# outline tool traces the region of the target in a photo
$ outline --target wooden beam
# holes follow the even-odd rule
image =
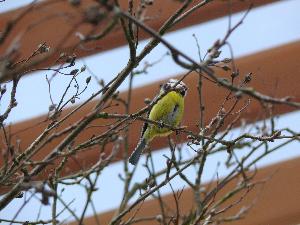
[[[229,224],[234,225],[260,225],[264,224],[277,225],[295,225],[300,223],[300,187],[300,173],[295,171],[300,171],[300,158],[296,158],[291,160],[269,166],[258,170],[255,180],[261,180],[273,174],[272,178],[265,184],[263,188],[254,188],[249,194],[238,206],[230,210],[221,217],[233,215],[234,212],[238,212],[240,207],[249,205],[252,203],[253,199],[258,198],[254,206],[243,220],[234,221]],[[153,199],[144,202],[141,208],[137,213],[136,218],[143,217],[150,217],[160,214],[160,207],[158,201]],[[194,205],[194,196],[191,189],[185,189],[183,192],[179,201],[180,205],[180,211],[182,215],[187,214]],[[114,216],[114,210],[97,215],[102,224],[109,224],[110,219]],[[170,194],[163,196],[164,202],[175,211],[175,206],[174,197]],[[221,193],[226,193],[233,189],[236,184],[236,180],[226,186]],[[95,217],[89,217],[84,220],[85,225],[95,224]],[[156,221],[146,221],[140,224],[147,225],[159,223]],[[214,188],[215,183],[210,184],[206,184],[203,186]],[[135,210],[132,210],[128,216],[132,216]],[[105,199],[97,199],[105,204]],[[216,196],[216,200],[222,195]],[[74,222],[69,225],[74,225],[77,223]]]
[[[300,81],[300,66],[299,62],[300,54],[300,42],[296,42],[241,58],[236,60],[236,64],[240,71],[240,75],[242,80],[244,75],[250,72],[254,73],[251,85],[259,91],[266,94],[277,97],[294,96],[296,101],[300,99],[299,85]],[[21,122],[11,126],[10,130],[12,134],[15,134],[12,140],[13,144],[18,138],[22,150],[26,149],[48,124],[43,122],[47,116],[45,115],[40,117]],[[198,74],[194,73],[188,76],[184,81],[189,86],[189,90],[186,100],[186,106],[183,124],[193,131],[197,131],[196,121],[198,121],[199,113],[198,107],[194,99],[198,99],[197,90]],[[204,90],[205,114],[205,123],[207,124],[216,114],[222,101],[226,95],[227,91],[210,82],[205,81],[203,85]],[[64,172],[68,174],[75,172],[82,168],[88,168],[97,161],[99,152],[95,147],[78,155],[79,160],[75,161],[70,160]],[[145,106],[144,101],[145,98],[152,98],[158,91],[160,81],[140,88],[134,89],[132,103],[131,112],[135,112]],[[264,114],[260,104],[253,100],[250,105],[243,114],[243,118],[249,121],[254,121]],[[69,118],[59,130],[70,125],[76,123],[79,119],[84,117],[91,109],[95,105],[95,101],[93,101]],[[135,122],[130,125],[129,150],[133,150],[139,138],[140,132],[141,122]],[[87,128],[77,139],[75,143],[81,143],[86,140],[105,131],[106,127]],[[46,145],[34,158],[41,161],[63,138],[60,138]],[[167,146],[167,140],[164,138],[157,138],[150,144],[153,150]],[[283,105],[274,107],[274,114],[280,114],[292,111],[295,109]],[[120,113],[124,112],[123,108],[119,106],[110,111]],[[99,120],[92,124],[94,125],[107,124],[107,121]],[[119,97],[125,99],[128,92],[122,92]],[[71,111],[74,107],[64,110],[63,115]],[[179,137],[182,142],[187,141],[184,135]],[[45,170],[43,176],[47,176],[50,170]],[[224,72],[218,70],[220,76],[225,76]],[[108,145],[105,149],[109,152],[112,146]],[[1,156],[0,163],[3,164],[3,159]],[[117,159],[121,159],[121,152]]]
[[[6,13],[0,14],[0,30],[4,31],[7,28],[11,30],[6,39],[0,46],[0,56],[6,54],[8,50],[14,48],[18,53],[18,60],[26,59],[36,50],[39,45],[45,42],[51,47],[49,56],[46,54],[37,60],[35,68],[45,66],[53,66],[59,55],[63,52],[72,54],[74,53],[79,57],[86,56],[127,44],[122,30],[118,28],[114,29],[109,35],[99,40],[89,42],[80,47],[74,49],[80,39],[74,34],[79,33],[86,35],[91,32],[100,33],[112,18],[111,14],[96,26],[86,22],[86,18],[85,14],[91,5],[96,3],[92,0],[83,0],[79,7],[75,7],[70,5],[67,1],[47,0],[37,4],[29,10],[29,7],[25,7],[12,11]],[[182,28],[227,15],[229,11],[229,7],[226,1],[217,0],[207,4],[204,8],[197,11],[175,26],[173,30]],[[154,1],[153,5],[148,8],[147,15],[152,20],[146,21],[148,25],[156,30],[180,7],[180,1]],[[233,0],[231,7],[232,13],[247,9],[252,2],[254,7],[273,2],[276,0],[254,0],[248,1]],[[23,63],[18,65],[18,74],[28,70],[28,66],[23,68],[25,64]],[[15,26],[11,26],[15,18],[25,12],[28,12],[17,22]],[[128,4],[126,0],[120,0],[121,7],[126,9]],[[139,35],[139,39],[144,39],[150,36],[141,31]],[[0,82],[12,78],[9,76],[4,78],[0,77]],[[34,57],[28,64],[35,60]],[[198,3],[196,0],[193,4]]]

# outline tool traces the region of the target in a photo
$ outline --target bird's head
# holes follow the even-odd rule
[[[186,85],[183,82],[176,79],[170,79],[169,81],[161,86],[161,91],[164,92],[175,91],[179,93],[184,97],[186,94],[188,89]]]

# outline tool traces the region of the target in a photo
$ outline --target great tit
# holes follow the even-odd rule
[[[152,102],[156,102],[151,109],[147,119],[158,122],[162,124],[161,126],[145,122],[142,129],[141,136],[136,148],[130,156],[129,161],[132,165],[136,165],[142,153],[145,148],[155,137],[160,136],[167,136],[173,132],[168,128],[163,126],[164,123],[170,126],[175,127],[179,125],[182,119],[184,110],[184,98],[187,92],[187,86],[181,81],[174,79],[170,79],[168,82],[162,85],[159,93]]]

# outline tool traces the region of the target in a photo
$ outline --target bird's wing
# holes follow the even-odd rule
[[[141,133],[141,138],[143,136],[148,126],[148,124],[146,121],[143,125]],[[149,115],[149,111],[147,114],[147,119]]]
[[[141,138],[143,136],[148,126],[148,124],[146,121],[143,125],[141,133]],[[149,102],[150,105],[154,102],[159,98],[160,94],[156,95],[150,103]],[[147,113],[147,118],[149,118],[150,112],[152,110],[153,106],[152,107]]]
[[[168,121],[168,120],[174,109],[175,105],[175,103],[170,94],[167,94],[156,103],[151,110],[149,115],[149,119],[159,122],[159,121],[170,122],[172,121]]]

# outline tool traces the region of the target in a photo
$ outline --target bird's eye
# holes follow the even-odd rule
[[[184,96],[185,96],[186,92],[185,88],[184,90],[183,88],[180,92],[181,95]]]
[[[167,83],[163,85],[163,89],[166,90],[170,89],[170,85]]]

